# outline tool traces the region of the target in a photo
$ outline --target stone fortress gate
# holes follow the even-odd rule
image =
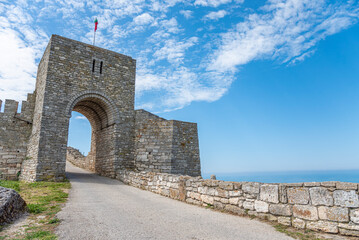
[[[92,158],[94,163],[93,170],[100,175],[114,178],[118,170],[127,170],[168,173],[195,176],[201,176],[197,127],[196,123],[191,123],[164,119],[143,110],[134,110],[136,61],[128,56],[66,38],[53,34],[39,64],[36,83],[36,88],[33,94],[28,94],[27,101],[22,102],[21,113],[17,112],[18,102],[6,99],[4,111],[0,113],[0,174],[2,179],[14,179],[19,178],[26,181],[62,181],[65,177],[65,170],[69,123],[72,111],[76,111],[86,116],[92,126],[91,150],[88,157]]]

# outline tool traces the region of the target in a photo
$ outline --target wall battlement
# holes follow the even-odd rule
[[[32,121],[35,104],[35,94],[28,94],[26,101],[22,101],[21,111],[17,113],[18,107],[18,101],[6,99],[5,102],[4,112],[0,112],[0,177],[6,179],[14,180],[17,179],[20,172],[22,163],[26,157],[27,147],[32,128]],[[0,107],[2,102],[0,99]]]
[[[18,106],[19,102],[15,100],[9,99],[5,99],[4,110],[2,113],[2,100],[0,100],[0,117],[4,115],[19,117],[28,121],[32,121],[33,113],[35,105],[35,95],[34,93],[30,94],[31,93],[27,94],[27,99],[26,101],[22,101],[21,108],[20,112],[18,112]]]

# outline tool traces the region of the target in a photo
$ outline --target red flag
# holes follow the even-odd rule
[[[96,32],[98,24],[98,22],[97,17],[94,22],[95,23],[95,27],[94,31]]]

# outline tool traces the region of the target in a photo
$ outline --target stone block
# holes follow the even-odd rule
[[[225,205],[223,203],[215,201],[214,204],[214,208],[217,209],[221,210],[224,209]]]
[[[291,218],[289,217],[284,217],[280,216],[282,217],[278,217],[278,223],[286,226],[291,226],[292,222],[291,223]]]
[[[324,182],[321,182],[321,186],[328,187],[336,187],[336,183],[338,182],[335,181],[328,181]]]
[[[318,231],[323,231],[329,233],[338,233],[338,224],[333,222],[322,221],[312,222],[308,221],[310,222],[307,222],[306,227],[308,229]]]
[[[333,206],[334,201],[333,198],[332,193],[327,190],[326,188],[322,187],[313,187],[309,189],[311,201],[312,205],[316,206],[320,205],[329,206]]]
[[[227,211],[240,215],[245,215],[245,210],[240,208],[236,206],[230,205],[226,205],[224,209]]]
[[[243,204],[243,208],[249,210],[254,210],[254,201],[244,201]]]
[[[355,207],[359,207],[359,201],[358,194],[353,190],[348,191],[342,190],[337,190],[333,192],[334,201],[335,206],[348,207],[354,208]]]
[[[239,199],[238,197],[234,197],[236,198],[231,198],[229,199],[229,203],[233,205],[238,205]]]
[[[287,189],[286,185],[282,184],[280,184],[279,187],[279,199],[281,203],[286,203],[288,202],[287,195]]]
[[[307,188],[297,187],[293,188],[288,188],[287,191],[288,203],[293,204],[308,204],[309,202],[309,192]]]
[[[201,198],[203,202],[207,204],[214,205],[214,198],[210,196],[206,195],[201,195]]]
[[[242,184],[242,190],[247,193],[254,194],[258,194],[260,190],[260,184],[256,182],[246,182]]]
[[[227,190],[224,190],[220,188],[217,188],[216,196],[223,197],[224,198],[228,198],[229,196],[229,194]]]
[[[305,228],[306,222],[303,220],[298,218],[294,218],[292,221],[292,226],[296,228],[303,229]]]
[[[254,203],[255,210],[258,212],[263,213],[267,213],[269,210],[269,204],[263,201],[257,201],[257,199]]]
[[[234,190],[232,191],[228,191],[229,197],[238,197],[242,195],[242,191],[240,190]]]
[[[291,216],[292,214],[292,210],[290,205],[282,204],[270,204],[269,208],[269,212],[272,214],[282,216]]]
[[[318,208],[318,212],[319,218],[323,220],[327,220],[339,222],[348,222],[349,220],[349,211],[347,208],[335,207],[327,207],[321,206],[319,207]]]
[[[279,194],[278,185],[271,185],[265,184],[260,187],[260,200],[272,203],[279,203]]]
[[[307,220],[318,220],[318,212],[316,207],[303,205],[294,205],[292,210],[293,212],[293,216],[299,218]]]
[[[321,183],[319,182],[305,182],[304,185],[306,187],[317,187],[321,186]]]
[[[278,217],[271,214],[268,214],[268,219],[266,220],[277,222],[278,221]]]
[[[359,231],[345,229],[339,228],[339,233],[342,235],[357,237],[359,237]]]
[[[223,189],[224,190],[232,190],[234,189],[233,184],[232,182],[220,181],[219,184],[219,188]]]
[[[339,223],[338,226],[340,228],[351,230],[359,231],[359,225],[352,223]]]
[[[355,223],[358,224],[359,224],[359,209],[353,209],[351,210],[350,211],[350,220]]]
[[[356,190],[358,189],[358,185],[357,183],[343,182],[337,182],[336,184],[336,188],[339,190]]]

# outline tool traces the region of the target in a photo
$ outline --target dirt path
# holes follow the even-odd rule
[[[204,239],[208,240],[223,239],[234,239],[247,240],[251,239],[262,240],[283,240],[292,238],[278,232],[271,226],[258,221],[222,213],[176,201],[153,193],[128,186],[116,180],[98,176],[67,163],[68,176],[72,184],[68,202],[58,216],[62,221],[57,230],[60,239],[124,239],[128,240],[135,239],[172,239]]]

